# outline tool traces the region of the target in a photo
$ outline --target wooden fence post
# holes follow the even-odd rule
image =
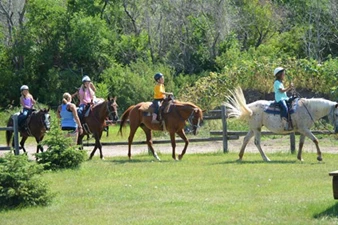
[[[221,107],[222,126],[223,130],[223,153],[228,153],[228,146],[227,129],[227,115],[226,108],[223,104]]]
[[[290,134],[290,145],[292,155],[294,152],[295,154],[295,132],[291,133]]]
[[[13,115],[13,124],[14,140],[15,155],[19,155],[19,142],[18,127],[18,115]]]

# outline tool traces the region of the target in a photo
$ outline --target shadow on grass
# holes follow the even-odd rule
[[[294,160],[293,161],[281,160],[276,160],[267,162],[262,160],[246,161],[240,161],[236,160],[234,161],[228,161],[216,163],[217,164],[295,164],[300,162]]]
[[[338,202],[336,203],[332,206],[328,208],[322,212],[319,213],[314,215],[314,218],[318,219],[327,218],[338,218]]]

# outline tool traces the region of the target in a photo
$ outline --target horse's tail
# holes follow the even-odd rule
[[[246,101],[242,90],[239,86],[232,91],[230,91],[230,93],[231,95],[226,97],[228,101],[228,102],[225,103],[225,106],[229,109],[228,114],[229,117],[234,117],[239,118],[245,120],[252,116],[253,113],[251,109],[247,106]]]
[[[122,129],[126,122],[129,116],[130,112],[134,107],[136,105],[133,105],[129,107],[122,115],[120,121],[120,128],[118,132],[119,133],[120,133],[122,137]]]
[[[10,142],[12,137],[13,131],[11,130],[7,130],[6,133],[6,140],[7,146],[10,146]],[[10,117],[7,123],[7,127],[9,127],[13,126],[13,119]]]

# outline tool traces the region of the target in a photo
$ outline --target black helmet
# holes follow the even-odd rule
[[[162,73],[156,73],[154,76],[155,81],[157,81],[161,78],[164,77]]]

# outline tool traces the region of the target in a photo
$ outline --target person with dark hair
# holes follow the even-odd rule
[[[164,81],[164,75],[161,73],[157,73],[154,75],[154,79],[156,82],[156,84],[154,88],[154,98],[153,103],[154,107],[154,111],[152,115],[152,123],[159,123],[159,121],[157,119],[157,117],[159,109],[161,102],[165,99],[166,95],[173,95],[173,93],[169,92],[165,92]]]

